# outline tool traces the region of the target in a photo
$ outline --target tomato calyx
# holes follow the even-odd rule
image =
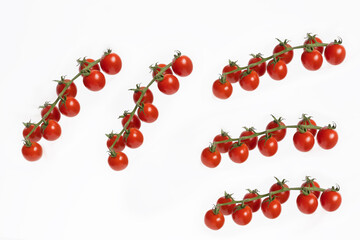
[[[211,153],[215,152],[217,150],[216,145],[215,143],[210,143],[209,149]]]
[[[287,39],[286,39],[283,41],[281,41],[281,40],[277,38],[275,39],[279,41],[279,45],[282,46],[286,49],[290,48],[286,45],[291,41]]]
[[[103,57],[104,57],[112,53],[112,50],[110,49],[108,49],[104,52]]]
[[[174,56],[174,60],[178,59],[182,54],[181,53],[179,50],[176,50]]]
[[[117,136],[117,134],[116,134],[112,131],[111,133],[107,134],[105,134],[107,138],[108,137],[110,139],[114,137],[115,136]]]
[[[221,135],[222,137],[226,137],[230,138],[229,134],[227,133],[229,132],[227,132],[222,129],[221,130]]]
[[[338,37],[338,39],[335,39],[333,42],[334,45],[338,45],[342,44],[343,41],[341,37]]]
[[[255,134],[256,133],[255,130],[257,130],[253,127],[251,127],[249,128],[244,126],[243,128],[247,131],[253,132]]]
[[[248,75],[252,73],[250,72],[254,71],[248,67],[247,68],[247,69],[240,74],[241,78],[243,78]]]
[[[69,84],[66,82],[65,81],[66,76],[61,76],[60,80],[53,80],[53,81],[58,83],[58,85],[66,84],[70,85],[70,82]]]
[[[336,186],[332,186],[330,190],[336,192],[340,191],[340,187],[337,183]]]
[[[336,129],[337,126],[336,123],[333,122],[333,124],[328,124],[327,128],[332,130]]]
[[[244,143],[240,141],[237,142],[233,144],[232,145],[230,149],[229,150],[229,151],[235,148],[242,146]]]
[[[141,85],[139,82],[137,85],[136,83],[136,88],[135,89],[133,88],[134,89],[129,89],[129,91],[134,91],[135,93],[140,92],[145,92],[143,91],[145,90],[141,89]]]
[[[232,67],[236,66],[238,69],[239,67],[237,63],[237,61],[231,61],[229,58],[229,66]]]
[[[30,126],[35,126],[35,123],[31,122],[31,120],[28,121],[30,122],[23,122],[23,125],[27,128],[32,127]]]
[[[226,79],[226,76],[225,76],[221,74],[220,75],[219,80],[221,84],[224,84],[228,82]]]
[[[124,118],[131,113],[127,110],[126,109],[123,113],[123,115],[120,115],[118,118],[118,119],[123,118]]]
[[[234,200],[232,196],[234,194],[230,194],[225,191],[224,193],[224,197],[227,199],[231,199],[233,201]]]
[[[282,117],[276,118],[275,116],[271,114],[272,117],[274,122],[278,124],[280,126],[281,126],[281,122],[284,120],[286,120]]]
[[[117,154],[115,150],[113,149],[112,149],[108,151],[109,155],[114,158],[115,156],[116,158]]]
[[[252,56],[254,58],[259,58],[263,59],[263,54],[259,53],[255,54],[250,54],[250,56]]]
[[[138,107],[140,112],[143,112],[144,110],[144,103],[139,103],[141,104],[136,104]]]
[[[51,105],[50,102],[47,101],[42,105],[38,107],[42,109],[45,108],[46,108],[46,107]]]
[[[283,186],[287,183],[285,182],[289,182],[285,179],[284,178],[281,182],[277,177],[273,177],[277,180],[277,184],[282,187],[285,187]]]
[[[32,146],[32,142],[27,138],[23,140],[24,145],[27,147],[31,147]]]
[[[314,178],[310,178],[310,176],[306,176],[304,182],[305,180],[305,183],[310,185],[312,187],[317,187],[314,185],[314,181],[317,179]]]
[[[312,46],[306,45],[305,48],[304,48],[306,52],[312,52],[316,49]]]
[[[85,57],[82,59],[78,58],[77,62],[79,66],[85,66],[81,71],[80,69],[80,73],[84,76],[86,76],[90,75],[91,72],[90,67],[91,69],[94,65],[98,64],[96,63],[94,64],[95,60],[94,62],[88,62],[86,58]]]
[[[242,203],[237,205],[234,209],[233,212],[237,212],[236,211],[244,209],[247,205],[243,202]]]
[[[220,212],[220,207],[218,205],[214,205],[214,206],[212,210],[215,215],[218,215]]]
[[[310,42],[313,41],[316,43],[319,43],[316,39],[317,34],[315,34],[307,33],[307,36],[304,38]]]

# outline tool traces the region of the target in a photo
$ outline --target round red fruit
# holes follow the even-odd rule
[[[102,90],[106,83],[105,77],[101,72],[97,70],[93,70],[88,76],[84,76],[83,78],[83,82],[85,86],[85,87],[92,91],[97,91]]]
[[[245,207],[239,206],[235,208],[233,214],[232,212],[232,217],[235,223],[239,225],[246,225],[251,221],[252,217],[252,212],[251,208],[247,205],[243,206]]]
[[[123,151],[125,147],[125,143],[123,137],[124,136],[120,136],[119,140],[116,142],[113,148],[113,149],[115,152],[119,152]],[[107,147],[110,148],[113,144],[115,141],[117,137],[116,135],[112,135],[110,134],[108,139],[107,142]]]
[[[76,97],[77,93],[77,88],[75,84],[75,83],[72,82],[69,86],[65,91],[63,95],[62,96],[72,97]],[[71,81],[67,79],[64,80],[59,82],[58,83],[56,88],[56,92],[58,96],[63,90],[66,86],[67,83]]]
[[[282,192],[274,194],[275,197],[276,195],[276,199],[282,204],[285,203],[288,199],[290,195],[290,191],[285,191],[283,192]],[[288,188],[288,185],[284,183],[286,182],[284,180],[281,182],[278,181],[278,182],[272,185],[269,191],[272,192],[280,190],[284,188]]]
[[[106,53],[105,53],[103,57],[101,58],[100,63],[101,69],[106,73],[110,75],[114,75],[120,72],[120,71],[122,67],[122,62],[120,57],[115,53],[111,53],[111,51],[110,51]]]
[[[215,144],[217,149],[220,153],[224,153],[228,152],[232,144],[232,141],[228,142]],[[224,141],[229,139],[229,137],[226,132],[222,132],[222,133],[214,137],[213,142],[215,142]]]
[[[87,62],[81,63],[80,62],[79,71],[81,71],[82,70],[90,64],[87,63],[91,63],[95,61],[94,60],[89,58],[84,60]],[[95,70],[100,71],[100,68],[98,64],[96,64],[89,69],[91,71]]]
[[[145,103],[142,108],[139,108],[137,113],[140,119],[145,122],[150,123],[151,123],[157,120],[159,114],[157,109],[153,104],[149,103]]]
[[[239,80],[240,85],[244,90],[248,91],[252,91],[256,89],[258,87],[259,83],[259,77],[256,71],[250,70],[250,72],[243,72],[241,75],[240,82]]]
[[[41,127],[42,131],[43,138],[49,141],[53,141],[58,139],[60,137],[61,133],[61,128],[59,124],[54,120],[48,120],[45,124],[43,123]]]
[[[272,136],[271,136],[267,138],[265,136],[261,136],[258,142],[258,147],[261,154],[267,157],[274,156],[277,151],[278,147],[277,140]]]
[[[240,80],[241,70],[228,74],[224,75],[225,76],[227,81],[231,83],[235,83],[239,81]],[[226,73],[238,69],[238,67],[235,62],[231,62],[231,60],[228,66],[227,64],[223,69],[222,73]]]
[[[274,199],[270,201],[269,198],[265,198],[262,203],[261,205],[261,209],[263,213],[267,218],[272,219],[276,218],[280,215],[281,211],[281,203],[276,199]]]
[[[257,146],[258,138],[257,136],[249,138],[242,140],[240,141],[244,143],[248,146],[249,151],[250,150],[252,150]],[[250,136],[254,134],[254,131],[251,129],[247,129],[249,130],[244,131],[240,134],[240,138]]]
[[[314,50],[310,52],[306,51],[304,51],[301,56],[301,60],[303,65],[307,70],[314,71],[320,69],[321,65],[322,67],[323,59],[322,54],[318,51],[316,50]]]
[[[78,101],[74,98],[72,97],[66,97],[66,98],[65,102],[61,101],[59,103],[59,109],[62,114],[68,117],[73,117],[77,115],[80,111],[80,105]]]
[[[179,57],[174,59],[172,64],[172,68],[175,74],[182,77],[186,77],[186,76],[190,75],[193,69],[193,65],[191,59],[188,57],[184,55],[182,55]]]
[[[142,99],[140,103],[152,103],[154,98],[152,93],[150,89],[147,89],[144,94]],[[137,103],[140,98],[141,95],[143,90],[146,87],[140,87],[134,91],[133,98],[134,102]]]
[[[293,50],[292,50],[285,52],[278,56],[277,57],[284,61],[286,64],[290,63],[293,57]],[[284,50],[287,48],[291,48],[291,46],[285,42],[286,43],[281,43],[275,46],[274,51],[273,49],[273,54],[275,54]]]
[[[331,212],[336,210],[340,207],[342,200],[340,193],[331,189],[326,189],[322,194],[320,198],[320,202],[323,208],[327,211]]]
[[[302,132],[296,132],[293,137],[293,142],[296,149],[302,152],[306,152],[310,151],[313,147],[315,142],[314,137],[312,133],[308,132],[300,133]]]
[[[36,161],[40,159],[42,155],[42,149],[41,145],[36,142],[30,142],[31,144],[30,146],[24,145],[23,145],[22,149],[22,153],[25,159],[29,161]]]
[[[30,135],[28,139],[32,142],[37,142],[41,140],[42,136],[41,130],[39,126],[38,126],[32,134]],[[24,123],[25,127],[23,131],[23,136],[24,138],[31,132],[34,127],[34,124],[32,123]]]
[[[322,43],[322,40],[314,35],[313,36],[309,35],[308,36],[307,40],[305,40],[304,45],[309,44]],[[318,47],[314,47],[314,50],[316,50],[320,52],[322,54],[324,50],[324,47],[322,46]],[[303,50],[306,51],[306,49]]]
[[[127,146],[130,148],[137,148],[141,146],[143,142],[144,139],[142,134],[138,129],[134,128],[130,128],[128,134],[125,135],[125,139],[126,145]]]
[[[249,206],[251,208],[252,212],[256,212],[260,209],[261,203],[261,199],[255,199],[257,200],[248,201],[243,204],[245,204]],[[245,200],[246,199],[254,198],[258,196],[259,195],[255,192],[257,191],[252,191],[250,192],[246,194],[245,194],[243,199]]]
[[[160,64],[156,65],[159,67],[153,69],[152,76],[155,77],[157,73],[158,74],[161,70],[163,68],[167,66],[164,64]],[[168,74],[173,74],[172,70],[169,68],[165,70],[163,74],[163,75]]]
[[[116,171],[118,171],[122,170],[126,168],[128,164],[128,159],[125,153],[121,152],[116,152],[116,154],[115,156],[111,156],[111,154],[108,158],[108,163],[111,168]]]
[[[162,80],[160,81],[158,81],[158,89],[163,93],[169,95],[171,95],[177,92],[180,86],[178,79],[174,75],[170,74],[165,74]]]
[[[315,187],[320,188],[320,186],[317,182],[312,179],[309,179],[307,176],[306,182],[305,182],[300,186],[303,187]],[[315,198],[319,198],[320,194],[320,191],[309,191],[317,197]]]
[[[333,65],[337,65],[341,63],[342,63],[345,58],[346,54],[345,48],[339,43],[331,43],[325,48],[325,52],[324,54],[327,61],[329,63]]]
[[[233,211],[236,205],[235,203],[233,204],[231,204],[220,206],[220,210],[223,214],[224,215],[228,215],[232,214]],[[233,199],[230,194],[225,193],[225,196],[219,198],[217,202],[217,204],[219,204],[228,203],[233,201]]]
[[[50,120],[54,120],[58,122],[60,120],[61,116],[59,109],[55,106],[48,116],[45,119],[45,121]],[[46,103],[43,107],[43,109],[41,111],[41,117],[45,117],[43,116],[48,112],[51,107],[51,105],[47,104]]]
[[[204,148],[201,154],[201,160],[204,165],[210,168],[214,168],[218,166],[220,164],[221,158],[220,152],[216,149],[215,150],[210,148],[211,147]]]
[[[324,149],[330,149],[334,147],[337,143],[338,139],[338,135],[336,131],[334,129],[327,127],[322,127],[324,128],[320,129],[317,135],[317,141],[321,148],[322,147]]]
[[[139,118],[136,114],[134,114],[127,127],[127,129],[134,128],[140,129],[141,126],[141,122]],[[122,120],[122,125],[125,126],[125,125],[128,121],[130,117],[130,114],[125,114],[125,115]]]
[[[318,202],[317,197],[313,194],[311,193],[307,195],[300,193],[297,198],[296,203],[297,201],[297,206],[300,211],[305,214],[311,214],[315,212],[317,208],[318,204]]]
[[[223,214],[219,211],[216,215],[214,212],[214,210],[210,209],[212,210],[207,211],[204,218],[205,225],[209,228],[213,230],[219,230],[224,224],[225,219]]]
[[[278,142],[284,139],[284,138],[286,134],[286,128],[278,130],[274,131],[273,131],[270,133]],[[267,125],[266,130],[268,130],[280,127],[281,124],[281,126],[285,126],[285,124],[281,121],[281,117],[279,120],[273,121],[272,121]],[[280,125],[279,124],[280,122]]]
[[[242,143],[239,145],[238,143],[234,143],[231,147],[229,151],[229,157],[233,162],[238,163],[242,163],[246,161],[248,157],[249,153],[249,152],[248,148],[246,144]]]
[[[213,83],[212,90],[214,95],[218,98],[222,99],[226,99],[230,97],[232,93],[233,89],[232,85],[228,81],[222,82],[218,79]]]
[[[284,79],[287,74],[287,67],[285,62],[281,60],[277,60],[275,63],[274,60],[272,60],[268,63],[267,67],[267,71],[270,77],[275,80],[280,80]]]
[[[257,72],[259,77],[263,76],[265,74],[266,70],[266,62],[262,62],[261,64],[255,65],[256,66],[250,68],[250,69],[255,71]],[[248,65],[256,63],[262,60],[263,59],[260,54],[256,55],[253,55],[253,58],[250,59],[248,63]]]
[[[315,121],[309,117],[305,118],[304,118],[298,122],[298,125],[310,125],[317,126]],[[307,129],[308,132],[312,133],[315,138],[317,131],[317,130],[318,129]],[[296,130],[299,131],[299,129]]]

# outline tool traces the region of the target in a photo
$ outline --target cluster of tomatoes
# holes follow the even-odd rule
[[[230,61],[223,69],[221,77],[214,82],[212,88],[213,93],[217,98],[226,99],[230,97],[233,91],[232,84],[238,82],[243,89],[247,91],[254,91],[258,86],[260,81],[260,77],[264,75],[266,71],[273,80],[283,80],[287,74],[287,64],[289,64],[293,58],[294,53],[293,48],[289,45],[287,40],[283,41],[279,40],[279,44],[273,49],[273,55],[271,57],[264,59],[261,54],[253,55],[249,61],[247,67],[239,67],[236,62]],[[322,66],[323,60],[323,51],[326,61],[333,65],[339,65],[345,58],[346,52],[341,40],[336,40],[327,45],[324,53],[324,46],[311,47],[310,44],[322,43],[321,39],[314,35],[308,34],[303,46],[304,50],[301,56],[301,62],[306,69],[312,71],[318,70]],[[265,61],[269,59],[273,59],[267,63]],[[284,52],[283,53],[279,55],[280,52]],[[259,62],[259,64],[253,65]]]
[[[215,168],[221,163],[221,153],[228,153],[230,159],[236,163],[242,163],[246,161],[249,155],[249,151],[255,149],[257,146],[261,154],[267,157],[275,155],[278,149],[278,142],[284,139],[288,127],[298,128],[293,137],[293,141],[294,145],[299,151],[306,152],[310,151],[313,147],[315,142],[315,136],[320,147],[324,149],[331,149],[337,144],[338,138],[338,133],[334,130],[336,126],[326,126],[322,128],[319,127],[319,132],[316,128],[316,122],[312,119],[304,114],[296,126],[287,126],[282,122],[282,118],[276,119],[276,118],[267,125],[266,130],[261,134],[255,132],[254,128],[246,128],[240,135],[237,141],[233,142],[227,133],[222,131],[221,134],[214,137],[212,145],[204,149],[201,154],[201,160],[204,165],[210,168]],[[285,128],[275,130],[281,126]],[[315,127],[313,128],[307,128],[307,126]],[[257,137],[261,135],[259,139]]]
[[[206,226],[213,230],[219,230],[224,224],[225,220],[224,215],[231,215],[235,223],[239,225],[246,225],[252,220],[252,213],[254,213],[261,209],[265,217],[272,219],[276,218],[281,214],[282,206],[289,198],[290,194],[290,190],[295,190],[288,187],[284,180],[280,182],[277,178],[277,182],[270,187],[269,194],[260,195],[256,189],[245,194],[242,201],[237,204],[232,197],[232,195],[225,193],[225,196],[219,198],[215,208],[207,211],[204,219]],[[305,182],[301,185],[300,192],[296,200],[297,206],[300,211],[305,214],[311,214],[315,212],[318,206],[318,198],[320,197],[321,206],[327,211],[331,212],[336,210],[340,207],[342,199],[338,188],[321,189],[318,183],[307,176]],[[309,188],[313,188],[315,187],[323,192],[307,189]],[[284,192],[280,190],[285,189]]]
[[[119,171],[125,169],[128,164],[128,159],[126,155],[123,151],[126,146],[133,149],[141,146],[144,139],[143,135],[140,130],[141,122],[151,123],[157,120],[159,113],[157,108],[153,103],[154,98],[151,90],[147,87],[137,85],[136,89],[134,89],[133,98],[134,102],[138,106],[137,110],[137,114],[134,112],[130,113],[126,111],[124,113],[121,117],[124,130],[124,134],[120,136],[117,134],[108,134],[107,146],[110,151],[110,155],[108,158],[108,165],[114,170]],[[153,72],[152,71],[153,81],[157,82],[158,89],[163,93],[169,95],[175,94],[178,90],[180,85],[178,79],[172,72],[181,77],[185,77],[191,74],[193,67],[191,59],[179,52],[172,61],[171,65],[172,71],[169,67],[161,74],[159,74],[162,69],[168,66],[164,64],[157,64],[152,68]]]
[[[23,135],[25,139],[25,143],[22,148],[22,153],[25,159],[29,161],[35,161],[41,158],[42,154],[42,147],[38,142],[43,138],[49,141],[57,140],[61,134],[61,127],[59,123],[61,116],[74,117],[80,112],[80,105],[77,99],[75,98],[77,94],[77,88],[73,80],[65,79],[63,76],[60,81],[57,81],[56,92],[59,98],[52,104],[46,103],[42,106],[41,115],[42,119],[40,122],[42,126],[38,126],[32,122],[24,123],[25,127],[23,131]],[[121,71],[122,63],[121,58],[116,53],[112,53],[110,49],[104,54],[100,60],[100,65],[96,64],[89,69],[85,68],[95,60],[89,59],[78,60],[80,65],[79,72],[83,77],[83,82],[86,88],[93,91],[100,91],[105,85],[105,76],[100,70],[100,66],[102,71],[110,75],[114,75]],[[54,105],[58,100],[58,106]],[[32,133],[28,136],[31,131]]]

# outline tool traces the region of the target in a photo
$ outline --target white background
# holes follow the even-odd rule
[[[15,240],[70,239],[236,239],[248,237],[252,239],[283,237],[288,239],[319,238],[337,239],[346,233],[353,234],[358,232],[358,223],[360,188],[358,143],[359,99],[359,32],[357,24],[360,20],[355,1],[286,2],[282,1],[155,1],[10,1],[3,3],[0,11],[1,29],[1,71],[0,104],[1,108],[0,207],[0,239]],[[264,194],[274,182],[273,176],[289,179],[289,186],[299,186],[306,175],[315,176],[322,187],[329,187],[338,183],[341,187],[343,203],[338,211],[329,214],[319,207],[315,214],[309,216],[298,212],[295,201],[297,193],[293,191],[279,218],[275,220],[266,219],[261,212],[256,213],[248,226],[237,226],[228,216],[221,231],[212,231],[204,226],[203,217],[225,190],[234,194],[234,198],[242,198],[246,188],[257,188]],[[225,154],[221,163],[216,169],[208,169],[200,163],[200,152],[222,128],[236,138],[244,126],[253,126],[262,131],[271,119],[270,114],[285,117],[285,124],[296,124],[302,113],[311,114],[319,125],[337,122],[340,141],[334,149],[325,151],[316,144],[311,152],[301,154],[292,144],[293,129],[280,144],[278,152],[274,157],[265,158],[256,150],[252,151],[246,163],[237,166]],[[267,57],[278,42],[274,38],[290,39],[293,46],[302,44],[307,32],[317,33],[325,43],[342,36],[347,53],[346,61],[338,66],[331,66],[325,60],[321,69],[316,72],[305,71],[300,62],[301,51],[296,50],[293,61],[288,65],[288,76],[278,83],[267,76],[262,77],[259,88],[253,92],[245,92],[235,83],[232,97],[225,101],[214,98],[210,88],[229,58],[243,66],[247,63],[250,53],[262,52]],[[59,79],[61,75],[74,76],[77,72],[76,59],[86,56],[98,59],[107,48],[111,48],[123,59],[123,68],[117,76],[108,76],[105,88],[99,92],[89,92],[83,85],[81,79],[76,80],[81,111],[75,119],[63,117],[60,121],[63,130],[61,138],[54,142],[41,141],[44,151],[43,157],[37,162],[27,162],[21,155],[23,121],[38,121],[40,117],[38,106],[47,100],[52,101],[56,98],[54,79]],[[132,93],[126,90],[138,83],[147,83],[151,79],[148,66],[156,62],[165,63],[171,61],[174,50],[180,50],[193,60],[194,70],[190,76],[180,79],[180,89],[176,95],[166,96],[160,93],[155,85],[151,87],[160,115],[157,122],[141,126],[146,142],[137,150],[124,150],[129,158],[129,165],[125,171],[113,172],[108,165],[105,133],[121,130],[121,123],[117,118],[124,110],[133,108]]]

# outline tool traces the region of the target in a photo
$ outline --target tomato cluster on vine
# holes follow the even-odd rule
[[[149,88],[152,83],[156,81],[159,90],[166,95],[170,95],[174,94],[179,90],[180,84],[178,78],[172,73],[174,72],[177,76],[184,77],[190,75],[193,69],[193,65],[190,58],[177,52],[172,62],[168,65],[162,64],[155,64],[155,66],[151,66],[153,80],[146,86],[137,85],[135,89],[130,89],[134,91],[133,96],[134,103],[136,104],[133,112],[125,111],[122,117],[121,115],[123,128],[121,132],[117,134],[111,133],[107,135],[108,139],[106,143],[110,153],[108,160],[109,166],[114,170],[119,171],[125,169],[128,164],[128,160],[127,156],[123,151],[126,146],[133,149],[141,146],[144,140],[143,134],[141,133],[140,129],[142,122],[148,123],[152,123],[156,121],[159,115],[157,107],[153,104],[154,96]]]
[[[307,176],[304,183],[299,188],[289,188],[285,180],[280,181],[276,178],[277,182],[272,185],[269,190],[269,193],[261,195],[258,190],[250,190],[244,195],[243,200],[235,201],[231,194],[225,193],[225,195],[219,198],[214,208],[207,211],[204,218],[205,225],[212,230],[219,230],[224,224],[226,215],[231,215],[234,222],[238,225],[247,225],[252,219],[253,214],[261,209],[264,216],[270,219],[276,219],[281,213],[283,204],[289,200],[291,190],[296,190],[300,192],[296,200],[297,207],[299,211],[305,214],[311,214],[315,212],[318,206],[319,196],[320,198],[320,203],[324,210],[331,212],[336,210],[340,207],[342,199],[339,192],[339,187],[334,187],[327,189],[321,189],[319,183]]]
[[[241,67],[234,61],[229,60],[229,64],[224,67],[220,78],[214,81],[212,88],[214,96],[221,99],[227,99],[232,95],[233,89],[232,84],[239,83],[242,89],[249,91],[253,91],[259,86],[260,78],[267,72],[270,77],[274,80],[283,80],[286,76],[288,71],[287,66],[292,60],[294,55],[294,49],[303,49],[303,52],[301,56],[301,62],[306,69],[312,71],[318,70],[322,66],[323,60],[323,52],[325,47],[324,56],[328,63],[335,65],[342,63],[346,56],[346,52],[341,40],[335,40],[328,44],[323,43],[316,35],[307,34],[304,44],[300,46],[292,47],[287,40],[282,41],[278,39],[279,44],[274,47],[272,56],[265,58],[263,58],[261,53],[255,54],[251,54],[252,57],[249,61],[247,66]]]
[[[315,143],[315,136],[320,147],[324,149],[332,149],[337,143],[338,139],[338,135],[335,129],[336,125],[330,125],[323,127],[319,127],[313,119],[305,114],[303,114],[301,119],[297,125],[285,125],[282,118],[276,118],[273,116],[273,121],[269,122],[264,132],[256,132],[253,127],[247,128],[241,133],[239,138],[233,139],[226,132],[222,131],[219,135],[215,136],[210,147],[204,148],[201,154],[201,160],[204,165],[210,168],[215,168],[221,163],[221,154],[228,153],[230,159],[236,163],[244,163],[248,158],[249,152],[257,147],[262,155],[268,157],[275,155],[278,149],[278,142],[282,141],[285,137],[287,132],[287,128],[296,128],[297,130],[293,136],[293,143],[296,149],[302,152],[307,152],[311,150]]]
[[[62,115],[68,117],[74,117],[78,115],[80,111],[80,102],[76,99],[77,91],[77,87],[74,82],[75,79],[81,75],[83,76],[83,83],[85,87],[92,91],[100,91],[105,85],[105,77],[101,70],[107,74],[112,75],[119,73],[122,67],[122,63],[121,58],[110,50],[107,50],[102,57],[102,58],[96,61],[89,58],[81,60],[78,60],[79,65],[79,74],[75,76],[72,80],[61,77],[61,80],[57,81],[56,91],[58,98],[51,104],[47,102],[42,106],[40,122],[36,124],[31,122],[24,123],[25,127],[23,131],[24,143],[22,149],[22,153],[25,159],[29,161],[35,161],[40,159],[42,155],[42,147],[38,142],[43,138],[49,141],[56,141],[61,135],[62,130],[59,122]]]

